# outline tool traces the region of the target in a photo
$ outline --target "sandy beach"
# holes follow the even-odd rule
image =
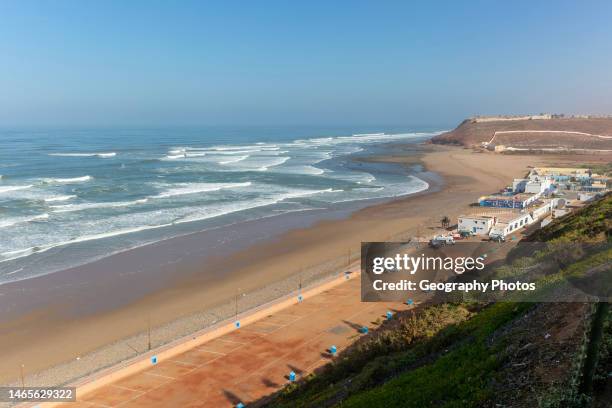
[[[440,219],[445,215],[454,219],[481,195],[498,190],[526,172],[529,166],[571,161],[571,157],[520,155],[499,155],[460,148],[424,145],[421,156],[398,154],[374,159],[409,165],[422,164],[426,170],[421,174],[431,186],[427,191],[361,209],[347,216],[342,211],[312,225],[306,222],[272,239],[255,242],[227,256],[219,243],[219,255],[210,259],[203,265],[188,257],[180,264],[167,266],[158,275],[150,274],[144,283],[139,275],[127,275],[111,268],[118,260],[113,257],[91,265],[88,275],[78,271],[66,271],[7,285],[0,290],[4,299],[27,308],[28,312],[2,323],[0,382],[15,382],[22,363],[29,383],[64,382],[89,372],[96,366],[106,366],[146,350],[149,340],[154,347],[243,311],[297,289],[300,284],[306,286],[356,260],[361,241],[399,240],[416,235],[430,237],[440,228]],[[154,245],[117,255],[121,257],[137,256],[161,263],[159,247]],[[197,234],[161,244],[181,248],[196,247],[202,243]],[[33,374],[65,362],[71,363],[37,376]],[[268,222],[273,225],[277,217],[271,217]],[[213,275],[204,271],[223,271]],[[100,269],[111,272],[100,275]]]

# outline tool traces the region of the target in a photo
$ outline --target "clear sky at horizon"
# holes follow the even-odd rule
[[[14,0],[0,2],[0,126],[32,125],[119,126],[199,125],[386,124],[451,125],[469,115],[552,112],[612,114],[612,2],[546,1],[537,2],[471,1],[426,2],[390,1],[220,1],[38,1]]]

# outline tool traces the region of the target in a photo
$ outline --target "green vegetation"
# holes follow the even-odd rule
[[[342,403],[342,407],[390,407],[394,406],[411,407],[433,406],[438,407],[464,407],[477,406],[492,397],[488,384],[501,362],[495,351],[487,344],[487,340],[499,327],[525,312],[531,306],[527,304],[497,303],[487,308],[470,320],[452,330],[455,335],[454,340],[458,342],[457,346],[451,351],[442,355],[433,362],[405,373],[377,388],[352,396]]]
[[[551,223],[547,227],[534,232],[529,238],[530,241],[548,241],[559,239],[566,241],[589,241],[601,239],[603,235],[609,241],[612,237],[612,195],[608,194],[607,196],[595,203],[579,210],[574,214],[558,219]]]
[[[509,364],[514,356],[509,350],[516,350],[509,342],[521,342],[506,333],[517,322],[528,322],[537,303],[459,303],[434,305],[417,312],[403,312],[346,351],[323,371],[309,377],[301,384],[294,384],[286,388],[268,404],[274,407],[323,407],[330,406],[353,407],[472,407],[495,406],[497,392],[505,383]],[[517,257],[512,264],[497,271],[497,276],[512,276],[516,270],[531,271],[552,259],[561,267],[553,270],[542,268],[544,274],[528,275],[544,285],[543,290],[556,291],[569,279],[592,278],[592,272],[604,268],[604,273],[593,277],[602,281],[596,286],[610,292],[609,268],[612,257],[612,194],[602,199],[538,231],[530,237],[530,241],[546,241],[539,252]],[[592,400],[591,390],[596,394],[605,386],[612,362],[612,319],[609,306],[592,305],[584,316],[573,318],[584,322],[576,326],[573,345],[565,356],[568,367],[551,385],[537,384],[526,391],[530,400],[521,405],[521,394],[517,398],[519,406],[562,407],[583,407]],[[542,314],[555,308],[554,303],[539,309]],[[586,251],[576,242],[593,243]],[[515,384],[506,384],[512,394],[515,389]],[[549,347],[550,343],[541,343],[540,348]],[[553,352],[542,348],[538,353]]]

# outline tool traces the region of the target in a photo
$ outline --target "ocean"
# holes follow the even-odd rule
[[[293,127],[281,128],[246,128],[211,127],[207,128],[178,129],[0,130],[0,284],[46,274],[91,262],[118,252],[185,234],[256,219],[294,212],[336,208],[351,202],[398,197],[427,189],[427,183],[399,166],[372,164],[358,158],[382,152],[386,146],[397,142],[419,143],[438,133],[436,129],[370,129]]]

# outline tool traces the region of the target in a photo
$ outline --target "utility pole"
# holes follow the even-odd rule
[[[151,322],[150,315],[149,315],[147,320],[148,322],[148,351],[152,350],[151,349]]]
[[[235,321],[238,321],[238,290],[239,292],[238,288],[236,291],[235,300]]]
[[[299,294],[301,294],[302,284],[302,269],[300,269],[299,276],[299,284],[298,286]]]
[[[25,384],[24,369],[24,364],[21,364],[20,369],[20,374],[21,384],[22,388],[25,388]]]

